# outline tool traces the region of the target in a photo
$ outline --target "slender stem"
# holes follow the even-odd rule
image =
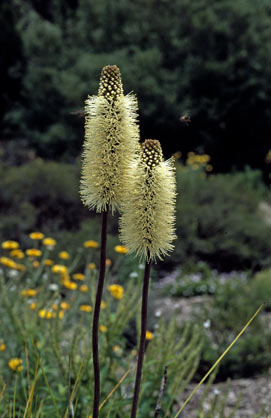
[[[93,414],[93,418],[97,418],[99,413],[100,393],[100,376],[99,359],[98,336],[99,318],[102,295],[105,276],[106,264],[106,251],[107,231],[108,209],[103,213],[102,222],[101,242],[100,259],[100,266],[98,283],[96,297],[93,319],[92,338],[93,365],[94,369],[94,399]]]
[[[143,361],[144,357],[146,336],[147,318],[147,310],[148,298],[149,282],[151,265],[151,261],[146,260],[144,279],[142,294],[141,322],[141,331],[139,351],[137,365],[136,379],[135,384],[133,402],[131,416],[131,418],[136,418],[137,407],[141,381]]]

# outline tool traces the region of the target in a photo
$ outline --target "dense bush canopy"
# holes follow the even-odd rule
[[[83,120],[80,115],[86,95],[97,93],[97,81],[102,65],[117,64],[121,69],[127,92],[133,90],[139,98],[142,137],[159,138],[169,154],[180,148],[183,152],[193,149],[204,150],[213,155],[215,170],[227,170],[233,166],[241,167],[247,164],[256,167],[264,167],[264,158],[270,146],[271,119],[269,101],[270,94],[269,71],[271,64],[271,28],[270,23],[271,5],[269,1],[241,0],[198,1],[180,0],[119,1],[105,0],[90,2],[86,0],[57,0],[50,2],[12,0],[1,4],[2,40],[6,44],[7,58],[2,68],[4,82],[1,106],[6,109],[1,124],[1,139],[24,139],[42,156],[49,158],[74,157],[80,153],[83,135]],[[191,115],[192,122],[189,127],[181,123],[180,116],[187,112]]]

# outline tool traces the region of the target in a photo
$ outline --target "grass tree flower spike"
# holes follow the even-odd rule
[[[176,185],[172,160],[164,161],[160,144],[157,140],[147,139],[142,145],[141,151],[138,159],[133,165],[127,177],[125,188],[127,194],[123,200],[122,205],[122,216],[120,222],[120,238],[126,246],[129,252],[134,252],[146,260],[142,293],[141,318],[141,330],[135,383],[133,400],[131,412],[131,418],[136,418],[139,396],[145,348],[146,338],[150,336],[147,329],[148,294],[151,264],[152,260],[160,259],[173,249],[172,241],[176,238],[174,230],[175,216]]]
[[[86,115],[85,124],[85,138],[83,156],[82,175],[80,191],[83,203],[90,209],[94,209],[98,212],[103,212],[102,219],[102,227],[100,247],[100,257],[99,276],[93,316],[92,337],[92,346],[94,377],[94,387],[93,418],[98,418],[100,399],[100,376],[98,339],[99,319],[106,268],[106,237],[108,213],[109,209],[113,211],[118,208],[123,197],[124,181],[130,166],[135,161],[139,146],[139,131],[137,121],[137,100],[133,94],[124,96],[120,72],[116,65],[103,67],[100,80],[98,95],[89,97],[86,102],[85,111]]]
[[[174,169],[174,159],[164,161],[161,146],[159,141],[151,139],[147,139],[142,145],[141,152],[141,157],[132,167],[128,175],[126,187],[127,195],[123,202],[122,209],[122,216],[120,222],[120,236],[121,240],[126,246],[130,252],[135,252],[141,257],[149,261],[152,260],[161,259],[173,249],[172,241],[176,238],[175,233],[175,215],[176,185]]]
[[[123,188],[123,179],[135,157],[139,141],[139,130],[137,120],[137,98],[132,94],[124,95],[123,90],[120,71],[116,65],[110,65],[103,68],[101,75],[99,88],[97,96],[90,96],[86,101],[85,112],[86,116],[85,127],[85,137],[83,157],[82,175],[80,192],[83,203],[91,209],[95,209],[99,212],[104,212],[106,208],[111,207],[113,211],[118,208],[122,198]]]

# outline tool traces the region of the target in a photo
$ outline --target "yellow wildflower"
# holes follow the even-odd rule
[[[11,259],[7,257],[0,257],[0,263],[5,266],[11,268],[15,269],[16,267],[16,263]]]
[[[209,172],[213,171],[213,166],[211,164],[207,164],[205,169],[206,169],[207,172]]]
[[[84,247],[87,248],[97,248],[99,247],[99,243],[93,240],[89,240],[84,242]]]
[[[44,265],[47,266],[52,266],[54,263],[54,261],[50,259],[45,259],[43,262]]]
[[[120,346],[118,345],[114,345],[112,349],[114,353],[118,354],[122,353],[120,352],[122,351]]]
[[[128,249],[124,246],[122,245],[118,245],[114,247],[114,250],[118,253],[122,254],[126,254],[128,253]]]
[[[141,156],[140,160],[130,169],[126,179],[126,195],[122,202],[122,215],[120,221],[120,234],[121,240],[127,247],[129,251],[134,252],[148,260],[161,258],[173,250],[172,241],[176,238],[174,229],[175,219],[176,184],[174,172],[174,159],[164,161],[161,147],[159,141],[150,139],[145,141],[142,145]]]
[[[132,356],[135,356],[133,357],[137,356],[137,350],[133,349],[131,352]]]
[[[37,305],[36,306],[36,302],[35,304],[34,302],[30,304],[30,308],[31,310],[35,310]]]
[[[153,333],[152,332],[147,330],[146,333],[146,340],[152,340],[153,338]]]
[[[62,251],[58,254],[59,258],[60,258],[64,260],[66,260],[70,258],[70,256],[68,252],[66,251]]]
[[[53,313],[51,311],[47,311],[45,317],[47,319],[51,319],[53,317]]]
[[[123,287],[117,284],[113,284],[113,285],[108,286],[108,289],[113,297],[118,300],[122,299],[124,291]]]
[[[19,372],[21,372],[23,368],[22,363],[22,359],[16,358],[12,358],[8,363],[9,366],[11,370]]]
[[[60,272],[61,282],[63,285],[65,282],[69,282],[70,280],[70,276],[68,272],[67,271],[63,271],[61,274]]]
[[[2,244],[2,248],[7,250],[11,250],[18,249],[19,247],[19,243],[15,241],[9,240],[8,241],[4,241]]]
[[[40,318],[45,318],[47,313],[48,312],[44,309],[43,309],[38,312],[40,313],[38,313]]]
[[[64,301],[60,303],[60,307],[64,310],[66,310],[70,309],[70,304],[66,302],[64,302]]]
[[[67,288],[68,289],[72,290],[76,290],[77,288],[77,284],[71,281],[64,281],[63,284],[63,286]]]
[[[92,307],[89,305],[81,305],[80,308],[81,311],[87,312],[91,312],[92,311]]]
[[[22,250],[19,249],[15,249],[10,252],[10,256],[13,257],[20,259],[24,258],[24,254]]]
[[[56,245],[56,240],[52,238],[48,237],[46,238],[44,238],[42,242],[43,242],[43,245],[47,246],[52,247]]]
[[[52,271],[54,273],[66,273],[67,271],[67,267],[63,265],[54,264],[56,265],[52,266],[51,272]]]
[[[105,325],[101,325],[100,324],[99,329],[102,333],[105,333],[107,331],[107,327]]]
[[[118,207],[123,195],[123,179],[129,170],[131,164],[135,158],[135,154],[138,147],[139,133],[137,121],[137,102],[136,97],[132,94],[124,96],[120,72],[118,66],[113,65],[102,68],[98,96],[90,96],[86,101],[85,139],[84,146],[81,186],[81,197],[84,204],[91,209],[96,209],[98,213],[103,211],[110,205],[113,211]]]
[[[58,317],[61,319],[65,318],[64,317],[64,312],[65,311],[61,310],[58,312]]]
[[[87,293],[88,291],[88,286],[86,285],[81,285],[80,288],[79,288],[82,293]]]
[[[106,260],[106,265],[107,267],[111,266],[112,262],[108,257]]]
[[[81,273],[76,273],[72,275],[73,279],[78,280],[83,280],[85,279],[85,275]]]
[[[177,151],[171,156],[173,156],[175,160],[177,160],[181,158],[182,154],[182,152],[181,151]]]
[[[265,157],[265,162],[266,164],[270,164],[271,162],[271,148],[267,153]]]
[[[33,232],[29,234],[29,237],[33,240],[42,240],[44,238],[44,234],[40,232]]]
[[[106,305],[106,304],[102,299],[101,303],[100,307],[102,308],[100,309],[105,309]]]
[[[91,270],[95,270],[96,268],[96,267],[95,263],[90,263],[88,266],[89,269]]]
[[[36,260],[36,262],[35,260],[32,264],[34,268],[38,268],[40,264],[40,262]]]
[[[41,250],[37,249],[27,249],[26,252],[27,255],[31,257],[40,257],[42,254]]]
[[[6,350],[6,344],[2,343],[1,345],[0,343],[0,352],[2,352]]]
[[[21,292],[22,297],[23,296],[28,296],[32,297],[36,296],[37,292],[37,290],[35,289],[29,289],[31,288],[24,290]]]

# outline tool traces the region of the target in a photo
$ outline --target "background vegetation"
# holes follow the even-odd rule
[[[117,63],[122,73],[126,92],[135,91],[139,100],[142,138],[155,137],[160,140],[167,154],[180,150],[184,153],[194,150],[212,155],[215,171],[227,171],[233,167],[242,168],[248,164],[252,167],[265,169],[266,179],[268,175],[264,160],[270,146],[271,116],[269,102],[270,93],[269,70],[271,63],[271,31],[270,24],[271,6],[269,0],[222,0],[210,2],[206,0],[173,0],[123,1],[102,0],[98,3],[85,0],[54,0],[50,2],[42,2],[38,0],[13,0],[1,2],[1,44],[5,46],[1,68],[2,85],[0,139],[4,141],[16,140],[19,148],[23,140],[41,157],[72,160],[80,154],[83,136],[83,104],[88,94],[96,94],[100,70],[104,65]],[[190,114],[192,122],[188,127],[179,120],[184,113]]]

